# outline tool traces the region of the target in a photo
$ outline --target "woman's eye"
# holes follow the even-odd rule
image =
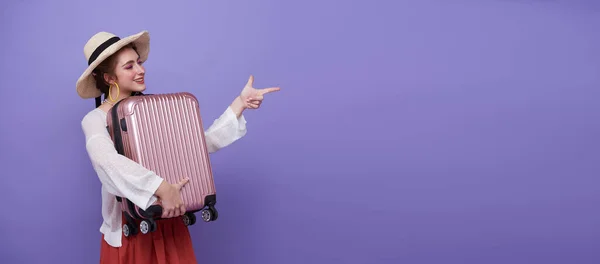
[[[131,69],[132,67],[133,66],[129,65],[125,67],[127,69]]]

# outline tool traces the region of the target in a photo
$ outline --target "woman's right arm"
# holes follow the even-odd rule
[[[102,119],[102,116],[92,113],[85,116],[81,123],[85,135],[87,152],[94,167],[102,172],[98,174],[99,179],[109,192],[114,195],[126,198],[144,210],[145,210],[157,200],[157,196],[161,198],[163,203],[164,216],[172,217],[182,214],[178,209],[176,213],[176,207],[180,206],[182,203],[179,193],[179,189],[188,181],[184,181],[174,184],[170,184],[164,180],[154,172],[144,167],[140,164],[122,155],[117,152]]]

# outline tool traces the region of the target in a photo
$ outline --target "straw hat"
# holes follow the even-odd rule
[[[97,98],[101,96],[101,91],[95,87],[95,80],[91,73],[99,64],[110,56],[118,51],[123,47],[130,43],[134,43],[142,61],[147,61],[149,50],[149,33],[146,31],[142,31],[138,33],[124,38],[120,38],[114,34],[106,32],[98,32],[88,40],[84,47],[84,54],[88,64],[87,68],[78,79],[76,85],[76,90],[80,97],[85,99],[92,98]]]

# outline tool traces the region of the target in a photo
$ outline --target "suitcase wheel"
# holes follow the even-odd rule
[[[148,220],[142,220],[140,223],[140,231],[144,234],[146,234],[150,232],[154,232],[157,228],[157,225],[155,221],[151,219],[146,219]]]
[[[209,208],[212,212],[213,216],[212,215],[212,220],[210,221],[214,221],[217,220],[218,216],[218,212],[215,207],[211,205]]]
[[[124,236],[127,237],[128,237],[130,233],[129,226],[128,224],[125,224],[122,229],[123,229]]]
[[[182,218],[185,225],[188,226],[194,225],[196,221],[196,217],[195,214],[191,213],[185,213]]]
[[[122,230],[123,228],[123,232],[126,238],[131,235],[133,235],[132,236],[137,234],[139,230],[134,226],[129,223],[125,223],[127,224],[124,224]]]
[[[207,209],[203,209],[201,212],[201,216],[203,220],[203,221],[207,222],[214,221],[218,218],[218,211],[212,206],[211,206]]]

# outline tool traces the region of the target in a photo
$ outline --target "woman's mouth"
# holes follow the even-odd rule
[[[144,84],[144,78],[138,78],[140,79],[135,79],[134,81],[139,84]]]

